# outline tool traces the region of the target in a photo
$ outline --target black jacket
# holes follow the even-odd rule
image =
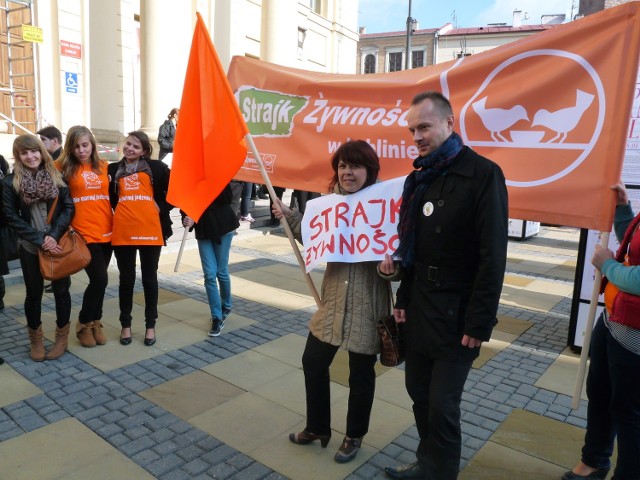
[[[47,232],[38,231],[31,226],[31,212],[30,207],[24,204],[21,197],[15,190],[12,183],[14,175],[13,174],[3,179],[2,189],[3,209],[7,223],[19,237],[39,247],[43,244],[45,236],[48,235],[52,237],[57,241],[61,238],[68,228],[75,212],[74,204],[68,187],[58,187],[59,194],[56,209],[52,217],[51,223]],[[54,201],[49,199],[47,211],[49,211]]]
[[[160,150],[158,159],[160,160],[169,153],[173,152],[173,148],[176,131],[176,128],[171,120],[168,119],[160,126],[157,140],[160,146]]]
[[[168,203],[166,199],[170,175],[170,170],[167,165],[157,160],[149,159],[151,160],[143,160],[148,162],[152,175],[153,194],[154,200],[158,206],[159,210],[159,216],[163,235],[165,242],[173,233],[172,226],[172,222],[170,218],[170,211],[175,207]],[[116,173],[119,167],[125,160],[124,158],[117,162],[108,164],[108,173],[110,181],[109,190],[111,206],[115,210],[118,204],[118,195],[117,182],[115,181]]]
[[[229,183],[213,202],[206,209],[197,223],[191,228],[195,230],[196,239],[201,240],[208,239],[213,240],[216,244],[220,244],[221,237],[234,230],[239,229],[239,222],[235,213],[231,205],[233,198],[232,190]],[[183,218],[186,214],[181,211]]]
[[[410,348],[424,352],[432,358],[469,361],[477,356],[478,350],[459,346],[463,334],[484,341],[489,340],[494,326],[506,267],[508,212],[508,199],[504,176],[499,166],[465,146],[446,173],[433,181],[421,199],[419,213],[416,222],[416,244],[415,261],[412,271],[406,272],[398,291],[396,308],[406,309],[407,321],[405,328]]]

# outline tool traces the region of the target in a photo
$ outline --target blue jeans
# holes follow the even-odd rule
[[[640,355],[636,355],[617,343],[600,317],[593,331],[590,353],[591,359],[587,380],[587,393],[589,400],[587,415],[587,429],[585,437],[585,444],[582,450],[582,462],[593,468],[605,468],[610,466],[610,458],[613,451],[614,440],[617,436],[618,450],[617,463],[613,479],[618,480],[628,480],[637,479],[640,472],[640,380]]]
[[[206,239],[197,241],[204,275],[204,283],[207,294],[211,315],[213,318],[222,319],[222,310],[231,310],[231,286],[230,277],[228,269],[229,253],[234,232],[232,231],[221,237],[221,243],[217,244],[212,240]]]
[[[249,214],[251,199],[251,195],[253,188],[253,183],[249,182],[243,182],[241,197],[240,208],[240,212],[241,216],[245,217]]]

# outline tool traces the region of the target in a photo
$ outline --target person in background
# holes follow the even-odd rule
[[[614,222],[614,231],[621,244],[616,254],[597,244],[591,262],[605,277],[603,281],[605,308],[593,330],[590,347],[590,360],[586,390],[589,401],[587,411],[587,425],[581,461],[571,470],[563,475],[562,480],[596,480],[605,479],[611,467],[611,456],[617,439],[617,460],[612,480],[635,480],[640,478],[640,236],[637,229],[640,224],[640,213],[634,216],[624,184],[620,182],[611,187],[616,193],[616,208]]]
[[[91,255],[91,261],[85,269],[89,282],[85,290],[76,328],[76,335],[82,347],[93,347],[108,343],[101,324],[104,295],[108,282],[107,270],[112,254],[111,239],[113,214],[109,198],[109,179],[107,173],[107,162],[99,158],[96,141],[91,131],[86,126],[74,126],[68,131],[63,152],[57,162],[57,166],[69,188],[75,205],[75,213],[71,226],[85,238]]]
[[[349,395],[346,425],[346,434],[334,458],[337,463],[349,462],[355,457],[361,446],[363,438],[368,432],[375,389],[375,365],[380,348],[380,340],[376,327],[378,320],[391,312],[391,293],[390,284],[376,273],[376,262],[363,261],[354,263],[338,262],[328,262],[321,286],[322,297],[320,306],[310,320],[310,329],[302,359],[305,382],[307,409],[307,424],[303,431],[289,434],[290,441],[303,446],[319,439],[322,447],[326,447],[331,436],[330,366],[339,348],[347,350],[349,357]],[[334,175],[329,187],[329,192],[341,195],[350,195],[377,182],[380,165],[376,153],[366,141],[357,140],[343,143],[332,156],[331,163]],[[301,229],[302,213],[287,207],[278,199],[272,208],[276,218],[286,218],[297,240],[301,242]]]
[[[56,322],[55,341],[53,346],[45,355],[41,317],[43,281],[39,266],[38,249],[60,253],[60,248],[57,242],[68,229],[74,214],[74,204],[69,191],[45,146],[36,136],[29,134],[16,137],[13,144],[14,173],[3,179],[3,211],[8,224],[19,237],[19,254],[26,292],[24,307],[30,343],[30,355],[33,361],[39,361],[57,359],[66,351],[68,339],[70,312],[71,314],[70,278],[66,277],[51,282],[55,301]],[[46,219],[55,202],[55,207],[50,224],[46,226]]]
[[[255,220],[252,216],[250,212],[251,199],[253,188],[253,182],[242,182],[242,189],[240,203],[240,221],[243,222],[253,223]]]
[[[204,212],[197,223],[183,212],[183,224],[185,228],[194,228],[195,232],[204,275],[204,282],[211,314],[211,328],[207,336],[218,337],[224,326],[224,322],[231,312],[232,307],[231,286],[228,264],[231,244],[235,231],[240,226],[236,214],[231,206],[233,195],[231,187],[229,183]]]
[[[310,200],[312,200],[321,196],[320,193],[298,190],[297,189],[293,191],[292,196],[294,198],[298,208],[300,212],[304,214],[306,207],[306,203]]]
[[[5,281],[3,276],[9,274],[8,259],[5,257],[9,247],[2,244],[0,244],[0,310],[4,310],[4,298],[6,291]],[[10,170],[9,165],[4,156],[0,155],[0,181],[10,174]],[[8,227],[1,206],[1,192],[0,194],[0,228],[4,229]],[[4,241],[4,236],[0,238],[0,239]],[[0,186],[0,192],[2,187]]]
[[[159,128],[159,131],[157,139],[160,148],[158,160],[162,160],[168,153],[172,154],[178,120],[179,112],[179,108],[173,108],[168,115],[167,118]]]
[[[118,162],[109,164],[108,173],[110,180],[110,199],[114,214],[113,223],[112,244],[119,271],[119,297],[121,332],[120,339],[121,345],[129,345],[132,341],[131,323],[132,319],[133,294],[136,277],[136,257],[139,252],[145,303],[145,328],[144,345],[151,346],[156,343],[155,327],[158,314],[158,289],[157,270],[162,247],[172,233],[170,212],[173,207],[166,200],[170,171],[168,166],[162,162],[150,159],[152,147],[147,134],[141,131],[134,131],[129,133],[122,149],[124,157]]]
[[[36,132],[42,142],[54,161],[57,160],[61,153],[63,144],[61,131],[54,126],[50,125],[41,129]],[[43,290],[48,293],[52,293],[52,288],[51,283],[46,283]]]
[[[454,116],[450,101],[439,92],[429,91],[415,96],[407,115],[408,127],[420,155],[412,162],[415,169],[405,180],[398,226],[399,245],[393,257],[386,255],[379,269],[384,278],[391,280],[401,279],[394,311],[396,322],[403,323],[406,343],[405,384],[413,403],[413,410],[420,439],[414,463],[385,468],[385,473],[392,478],[455,480],[459,473],[462,443],[460,406],[465,383],[474,359],[479,355],[482,342],[489,340],[494,326],[506,268],[508,213],[508,196],[503,172],[497,164],[471,150],[454,130]]]

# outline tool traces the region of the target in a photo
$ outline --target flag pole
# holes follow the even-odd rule
[[[303,274],[310,291],[318,307],[320,307],[320,298],[312,279],[308,272],[306,272],[304,261],[289,225],[284,216],[280,220],[281,226],[283,226]],[[271,199],[274,203],[277,197],[273,189],[269,176],[265,169],[262,161],[251,134],[246,134],[245,139],[249,146],[258,165]]]
[[[580,403],[583,385],[586,372],[586,366],[589,355],[591,337],[595,320],[595,316],[598,304],[598,299],[600,295],[600,291],[602,276],[600,270],[596,269],[593,287],[590,302],[590,306],[586,322],[584,339],[580,359],[579,367],[575,384],[572,405],[572,409],[577,409]],[[610,232],[606,232],[602,234],[600,243],[604,248],[608,247]]]
[[[189,230],[189,227],[185,227],[181,243],[176,262],[174,269],[174,272],[178,272],[178,271],[185,245]]]

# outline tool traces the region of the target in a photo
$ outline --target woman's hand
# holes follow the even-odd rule
[[[596,244],[593,256],[591,262],[599,271],[606,260],[615,258],[612,251],[604,247],[599,244]]]
[[[188,216],[185,216],[182,220],[183,225],[185,228],[189,228],[194,225],[194,223],[193,219]]]
[[[626,206],[628,203],[628,198],[625,186],[622,182],[612,185],[610,188],[616,192],[616,206]]]
[[[378,268],[381,273],[385,275],[391,275],[395,273],[395,263],[391,255],[385,254],[384,260],[379,263]]]
[[[272,205],[272,211],[275,217],[279,220],[284,216],[287,215],[291,213],[291,209],[284,204],[280,199],[276,198]]]
[[[406,320],[405,311],[404,309],[398,309],[394,308],[393,313],[396,323],[405,323]]]
[[[45,237],[41,248],[46,251],[49,251],[53,253],[61,253],[62,251],[61,247],[58,245],[56,240],[52,237],[48,235],[45,236]]]

